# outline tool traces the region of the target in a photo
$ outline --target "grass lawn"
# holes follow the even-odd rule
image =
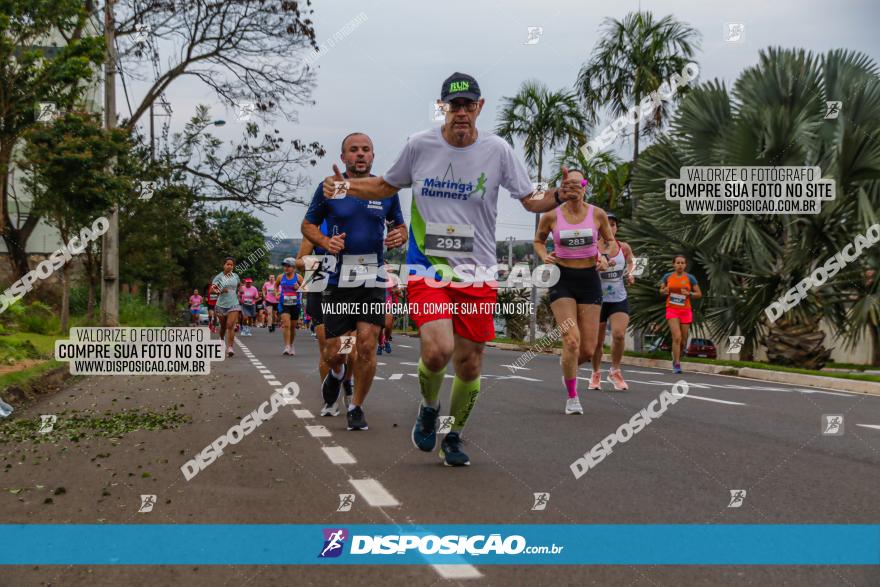
[[[54,355],[54,344],[56,339],[63,338],[67,338],[60,335],[47,335],[31,333],[16,333],[0,337],[3,341],[18,342],[29,341],[40,353],[48,358]]]
[[[46,360],[27,369],[6,374],[0,375],[0,390],[4,389],[12,385],[22,385],[33,379],[38,377],[51,370],[64,365],[64,363],[53,360]]]

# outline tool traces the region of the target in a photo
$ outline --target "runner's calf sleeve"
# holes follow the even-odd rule
[[[461,432],[467,421],[475,403],[480,390],[480,377],[470,382],[465,382],[455,376],[453,380],[450,409],[450,415],[454,417],[454,421],[450,429],[454,432]]]
[[[420,358],[418,365],[418,371],[421,393],[424,400],[424,404],[430,407],[437,408],[439,404],[439,392],[445,377],[446,367],[437,372],[430,371]]]

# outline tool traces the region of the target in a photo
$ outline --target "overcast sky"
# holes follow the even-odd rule
[[[309,173],[314,182],[300,196],[307,199],[338,158],[340,139],[351,131],[364,131],[373,138],[376,151],[373,173],[380,175],[390,165],[410,134],[437,124],[430,120],[431,103],[439,97],[440,83],[455,70],[471,74],[477,79],[487,103],[478,121],[479,130],[490,133],[495,126],[501,97],[514,95],[523,81],[534,77],[552,89],[571,88],[581,65],[590,57],[604,17],[620,18],[636,9],[650,10],[658,17],[670,14],[698,30],[702,36],[696,60],[700,67],[700,81],[717,78],[730,84],[743,69],[756,63],[759,50],[771,46],[806,48],[819,54],[833,48],[859,50],[880,62],[880,41],[876,30],[880,19],[880,4],[875,0],[836,0],[830,3],[813,0],[742,1],[726,2],[700,0],[621,2],[570,0],[445,0],[435,3],[408,0],[314,1],[317,41],[322,43],[363,12],[367,19],[336,46],[320,55],[314,107],[300,109],[298,124],[280,120],[276,124],[287,138],[322,142],[329,154]],[[166,95],[173,106],[172,130],[179,130],[199,102],[218,106],[206,89],[193,79],[177,80]],[[506,195],[500,199],[497,240],[511,236],[531,240],[534,217]],[[267,235],[280,230],[297,239],[305,207],[289,205],[282,213],[256,214],[265,222]],[[235,139],[241,131],[234,112],[217,110],[214,115],[229,122],[214,133],[225,139]],[[744,39],[738,43],[725,42],[726,23],[744,23]],[[528,27],[544,27],[538,44],[525,45]],[[401,195],[405,216],[409,222],[410,195],[407,189]],[[632,149],[628,143],[620,143],[622,154]],[[119,103],[120,113],[126,115],[124,103]]]

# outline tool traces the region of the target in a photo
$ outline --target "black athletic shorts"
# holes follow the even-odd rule
[[[600,323],[605,323],[611,315],[620,312],[624,313],[628,315],[629,313],[628,299],[616,302],[603,302],[600,312]]]
[[[324,323],[324,317],[321,304],[322,298],[322,292],[310,292],[306,294],[306,306],[307,312],[315,326],[320,325]]]
[[[366,322],[380,327],[384,326],[386,309],[385,300],[386,288],[378,287],[348,287],[342,288],[328,285],[322,296],[322,310],[326,336],[328,339],[344,335],[349,332],[355,330],[358,322]]]
[[[301,309],[301,305],[297,304],[292,305],[283,305],[281,311],[279,312],[279,316],[285,314],[289,315],[293,321],[298,320],[300,315]]]
[[[256,308],[257,312],[264,310],[264,303],[262,302],[257,302],[256,304]]]
[[[565,298],[573,298],[577,304],[602,304],[602,291],[600,277],[595,267],[585,268],[568,268],[559,266],[560,272],[559,282],[549,288],[549,297],[551,303],[558,299]]]

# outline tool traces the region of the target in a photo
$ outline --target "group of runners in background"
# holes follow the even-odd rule
[[[618,390],[628,389],[620,368],[629,316],[626,285],[634,283],[632,247],[615,239],[620,221],[613,215],[586,202],[586,180],[582,171],[563,168],[561,185],[543,191],[534,186],[523,163],[509,144],[495,135],[478,132],[475,123],[485,103],[475,78],[456,72],[442,83],[441,98],[446,115],[444,126],[413,134],[384,176],[371,175],[374,150],[371,137],[357,131],[343,138],[340,157],[345,173],[336,168],[316,189],[301,226],[303,241],[297,257],[283,260],[284,274],[271,276],[259,291],[248,278],[241,288],[230,257],[206,293],[208,306],[219,319],[219,335],[225,339],[228,357],[233,355],[234,328],[242,312],[248,328],[262,302],[270,331],[281,317],[286,355],[294,355],[295,326],[302,310],[302,289],[307,291],[306,303],[320,351],[318,367],[323,399],[322,416],[337,416],[342,391],[349,430],[368,430],[364,407],[375,374],[377,354],[391,352],[392,307],[403,284],[385,269],[384,252],[407,244],[407,309],[419,332],[418,382],[422,399],[411,435],[415,447],[431,452],[437,444],[437,421],[441,411],[440,393],[450,361],[454,370],[450,400],[451,429],[442,439],[439,455],[446,466],[470,465],[470,458],[463,452],[461,435],[479,395],[484,344],[495,338],[494,312],[490,309],[459,314],[451,309],[461,304],[491,309],[497,299],[497,282],[484,282],[459,268],[493,267],[496,263],[496,220],[501,186],[529,212],[542,215],[533,245],[540,260],[559,269],[559,279],[550,289],[551,310],[564,342],[560,359],[567,414],[584,414],[577,393],[577,370],[588,363],[593,367],[588,389],[601,388],[600,367],[606,326],[611,326],[611,364],[607,380]],[[702,295],[694,277],[686,272],[686,258],[676,255],[672,271],[664,275],[658,292],[666,298],[666,318],[672,331],[674,370],[681,373],[680,358],[692,319],[691,300]],[[412,188],[412,226],[405,226],[397,191]],[[346,272],[353,270],[360,281],[352,285]],[[546,246],[551,233],[555,245],[551,253]],[[345,312],[324,309],[345,306]]]

